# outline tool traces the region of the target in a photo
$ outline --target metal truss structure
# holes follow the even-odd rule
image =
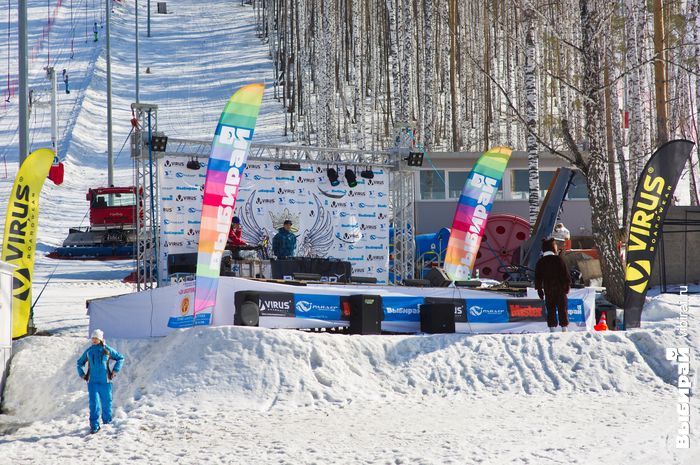
[[[389,172],[389,186],[392,217],[391,224],[394,228],[393,241],[394,254],[390,259],[390,281],[394,284],[399,284],[405,279],[413,278],[415,270],[415,237],[414,171],[404,163],[404,150],[381,151],[325,148],[302,146],[262,144],[252,144],[249,155],[249,161],[292,162],[339,166],[350,166],[383,168]],[[157,281],[158,233],[159,224],[158,220],[157,157],[185,157],[205,163],[211,150],[211,141],[169,138],[165,152],[153,152],[149,143],[157,128],[156,105],[132,104],[141,125],[132,137],[132,157],[134,161],[134,175],[140,202],[144,204],[144,224],[139,230],[138,239],[137,271],[140,289],[153,287]],[[149,113],[151,120],[151,132],[149,137],[148,126]]]
[[[157,105],[133,103],[131,106],[135,116],[131,138],[131,156],[133,163],[134,186],[136,186],[136,204],[139,209],[137,225],[136,262],[136,284],[139,291],[156,287],[158,282],[159,234],[159,196],[156,154],[152,149],[152,137],[157,134]]]

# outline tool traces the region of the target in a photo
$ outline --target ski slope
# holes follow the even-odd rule
[[[51,64],[69,71],[71,94],[60,94],[60,152],[66,163],[66,182],[61,186],[46,185],[42,195],[34,299],[45,289],[35,308],[35,325],[52,336],[28,337],[16,343],[0,420],[0,463],[71,464],[94,460],[107,463],[364,464],[544,464],[699,463],[700,404],[692,400],[693,448],[687,452],[674,449],[677,424],[674,366],[664,360],[664,347],[690,346],[698,360],[700,296],[691,297],[692,313],[688,338],[675,336],[678,296],[655,296],[646,305],[644,329],[622,333],[591,334],[392,336],[345,336],[231,327],[178,331],[163,339],[107,341],[127,356],[125,367],[114,383],[115,422],[94,436],[88,435],[86,387],[75,373],[75,361],[88,344],[85,300],[134,291],[120,280],[134,267],[130,261],[90,262],[49,260],[42,255],[63,241],[69,227],[85,224],[87,188],[106,184],[106,90],[103,28],[98,43],[91,40],[91,25],[85,42],[84,22],[70,24],[69,2],[63,1],[51,31]],[[210,138],[226,99],[241,85],[273,77],[267,48],[256,36],[252,9],[238,1],[168,1],[169,15],[152,15],[152,39],[145,38],[145,1],[141,1],[141,101],[159,105],[159,128],[172,137]],[[134,100],[133,1],[114,5],[112,30],[115,179],[118,184],[132,184],[128,146],[117,154],[130,129],[130,104]],[[0,107],[0,202],[3,212],[17,167],[17,98]],[[33,31],[29,45],[37,54],[31,65],[32,87],[45,86],[46,45],[39,32],[46,15],[46,1],[29,0]],[[283,114],[268,87],[258,122],[256,141],[283,142]],[[46,94],[36,90],[40,102],[32,112],[32,149],[48,145],[51,136]],[[89,0],[74,0],[73,8],[99,21],[100,15]],[[7,61],[7,47],[0,47],[0,64]]]

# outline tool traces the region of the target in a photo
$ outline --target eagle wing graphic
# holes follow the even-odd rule
[[[316,203],[317,211],[314,223],[311,228],[306,230],[302,238],[302,242],[300,252],[302,256],[314,256],[323,257],[327,256],[329,250],[334,243],[332,218],[328,211],[323,207],[321,202],[315,194],[312,194]]]

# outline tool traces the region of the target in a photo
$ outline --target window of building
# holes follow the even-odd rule
[[[445,199],[445,170],[421,170],[419,175],[420,193],[421,200],[441,200]]]
[[[528,170],[512,170],[511,175],[511,198],[514,200],[528,200],[529,194],[529,177]],[[555,175],[555,171],[540,171],[539,174],[540,199],[544,199],[550,184]]]
[[[463,189],[465,183],[469,174],[469,171],[450,171],[448,174],[449,198],[459,198]]]
[[[588,199],[588,194],[587,183],[585,178],[580,171],[576,171],[575,175],[567,193],[567,199]]]

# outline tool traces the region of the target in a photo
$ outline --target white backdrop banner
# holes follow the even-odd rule
[[[377,277],[379,283],[386,283],[388,279],[389,243],[389,208],[388,173],[381,169],[373,169],[374,179],[362,179],[359,172],[368,168],[363,166],[355,169],[357,187],[348,187],[343,170],[339,169],[339,186],[331,186],[324,165],[301,164],[301,171],[280,171],[279,163],[251,161],[246,167],[240,189],[235,214],[241,218],[244,240],[251,244],[269,243],[270,253],[272,239],[285,220],[293,221],[292,231],[297,235],[297,256],[333,258],[350,261],[355,276]],[[167,270],[167,254],[196,252],[201,212],[201,188],[206,176],[206,166],[196,170],[187,169],[181,158],[164,158],[159,161],[161,220],[161,270]]]

